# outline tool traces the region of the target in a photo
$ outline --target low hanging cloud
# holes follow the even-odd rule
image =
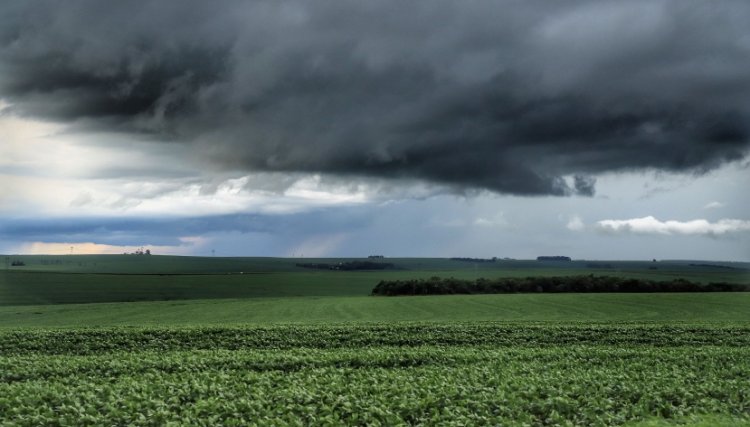
[[[617,234],[672,235],[694,235],[717,236],[733,233],[750,231],[750,221],[735,219],[722,219],[716,222],[711,222],[704,219],[699,219],[688,221],[677,221],[673,220],[661,221],[652,216],[622,220],[606,220],[598,221],[595,226],[596,230],[604,233]]]
[[[717,209],[725,207],[725,204],[717,201],[712,201],[703,206],[704,209]]]
[[[323,174],[346,179],[354,175],[430,182],[462,189],[482,189],[518,195],[595,195],[595,175],[613,171],[652,170],[699,174],[747,156],[750,139],[750,43],[750,3],[743,1],[702,2],[681,0],[536,2],[460,2],[441,0],[354,2],[328,1],[160,1],[119,2],[103,7],[97,1],[29,1],[0,3],[0,97],[16,115],[68,124],[76,132],[107,131],[160,141],[176,153],[188,152],[208,170]]]
[[[586,227],[584,223],[580,217],[576,215],[572,217],[571,217],[567,223],[566,226],[567,229],[573,231],[583,231]]]

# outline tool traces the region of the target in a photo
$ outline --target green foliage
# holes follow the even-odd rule
[[[372,291],[372,295],[392,296],[397,295],[422,295],[524,293],[589,293],[618,292],[627,293],[684,292],[747,292],[750,288],[743,284],[717,283],[702,284],[679,278],[663,281],[607,276],[596,276],[588,275],[553,277],[497,278],[493,279],[481,278],[473,281],[453,278],[443,278],[435,276],[427,279],[380,281]]]
[[[748,327],[724,327],[694,324],[680,327],[584,325],[568,328],[543,324],[454,324],[280,326],[268,328],[110,329],[2,333],[0,365],[0,424],[27,425],[250,425],[532,425],[618,425],[650,419],[679,419],[706,412],[732,418],[746,416],[750,410],[750,351]]]
[[[205,325],[349,322],[358,323],[393,321],[547,321],[570,322],[590,321],[711,322],[750,322],[750,293],[590,294],[528,294],[460,295],[379,298],[367,297],[306,297],[227,299],[90,304],[35,305],[23,306],[0,306],[0,328],[115,326],[120,325],[140,326],[147,325]]]
[[[103,352],[156,350],[171,351],[214,349],[285,349],[301,347],[308,348],[353,348],[373,346],[389,346],[406,347],[435,345],[524,347],[581,345],[656,346],[699,346],[750,347],[750,326],[740,326],[681,324],[669,325],[636,323],[616,326],[608,323],[595,324],[591,323],[564,325],[541,323],[472,322],[467,323],[370,323],[366,324],[284,325],[241,327],[135,328],[120,328],[57,330],[8,330],[0,332],[0,355],[43,354],[99,354]]]
[[[708,415],[704,414],[698,414],[685,417],[680,417],[673,419],[665,420],[667,419],[653,417],[643,421],[639,421],[625,424],[628,427],[745,427],[750,426],[750,416],[746,415],[739,416],[719,415],[712,414]]]

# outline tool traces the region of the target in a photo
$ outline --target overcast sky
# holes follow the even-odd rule
[[[695,259],[750,261],[750,3],[743,1],[427,1],[156,1],[7,1],[0,3],[0,253],[105,253],[122,253],[144,245],[156,253],[236,256],[458,256],[531,258],[542,254],[591,259]]]

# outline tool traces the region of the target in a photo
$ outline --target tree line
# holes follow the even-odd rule
[[[385,296],[408,295],[480,294],[533,293],[637,293],[664,292],[741,292],[749,290],[748,286],[723,282],[703,284],[680,278],[660,281],[608,276],[580,275],[578,276],[548,277],[523,277],[468,280],[452,278],[433,277],[426,279],[415,279],[380,281],[372,291],[372,295]]]
[[[382,270],[395,268],[394,264],[390,263],[385,263],[366,261],[352,261],[350,262],[343,262],[334,264],[322,263],[297,263],[296,266],[299,267],[311,269],[334,270],[350,271],[353,270]]]
[[[497,257],[494,257],[490,259],[477,258],[461,257],[453,257],[449,260],[456,261],[466,262],[479,263],[492,263],[497,261]]]

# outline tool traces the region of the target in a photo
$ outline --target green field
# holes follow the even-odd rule
[[[367,296],[380,280],[423,278],[435,276],[469,279],[502,277],[555,276],[591,274],[662,280],[685,278],[699,282],[725,282],[750,284],[750,265],[745,263],[694,265],[688,262],[600,262],[576,261],[567,263],[527,261],[499,261],[495,263],[472,263],[438,259],[384,259],[397,269],[380,271],[338,271],[312,270],[294,266],[297,262],[330,263],[345,262],[351,259],[217,258],[124,255],[120,256],[23,256],[8,257],[26,263],[21,267],[9,267],[0,273],[0,305],[120,302],[222,298],[293,297],[304,296]]]
[[[397,269],[382,271],[330,271],[296,268],[296,262],[336,263],[347,260],[251,258],[203,258],[128,256],[10,256],[25,263],[0,272],[0,425],[490,425],[728,425],[750,424],[750,293],[592,294],[532,294],[375,297],[368,295],[378,280],[437,276],[462,278],[589,274],[656,279],[683,278],[704,283],[726,282],[750,284],[748,263],[646,262],[546,262],[505,260],[494,263],[471,263],[439,259],[388,259]]]
[[[654,419],[670,419],[709,414],[737,425],[750,411],[750,326],[684,326],[591,324],[566,326],[526,323],[458,323],[390,324],[166,329],[86,329],[70,331],[0,332],[0,415],[16,424],[33,426],[46,424],[175,425],[195,424],[218,425],[616,425]]]
[[[450,321],[551,321],[574,322],[598,321],[699,322],[750,322],[750,293],[731,294],[723,293],[704,294],[541,294],[428,296],[414,297],[319,297],[222,299],[115,303],[0,306],[0,328],[36,327],[55,328],[106,326],[137,326],[144,325],[167,326],[353,322]]]

